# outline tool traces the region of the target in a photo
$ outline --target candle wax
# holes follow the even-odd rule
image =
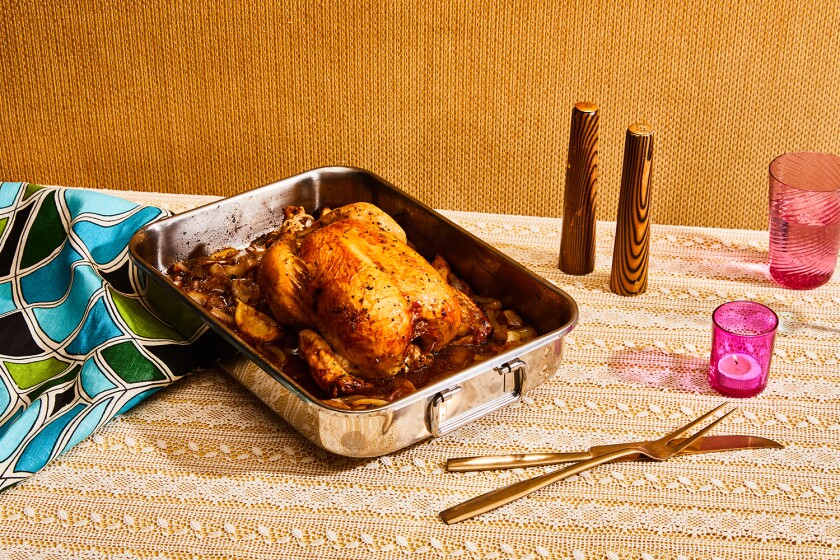
[[[741,353],[732,353],[725,355],[719,360],[717,370],[719,375],[718,378],[720,385],[734,389],[747,389],[754,388],[756,382],[761,375],[761,368],[757,361],[750,355]]]

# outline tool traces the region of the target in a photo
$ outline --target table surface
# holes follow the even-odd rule
[[[117,419],[34,476],[0,495],[0,548],[8,558],[404,558],[408,557],[628,559],[761,558],[837,558],[840,532],[840,279],[812,291],[788,291],[767,276],[767,233],[653,225],[648,293],[630,299],[612,294],[608,288],[614,232],[613,223],[598,223],[596,270],[587,276],[571,277],[557,270],[560,224],[558,219],[447,212],[449,217],[571,294],[580,306],[580,323],[565,340],[564,361],[556,376],[513,405],[446,436],[376,459],[346,459],[318,450],[236,382],[217,369],[198,372],[164,390]],[[546,471],[541,468],[509,472],[447,473],[442,468],[447,457],[503,452],[576,451],[593,445],[656,437],[726,400],[709,389],[707,378],[712,310],[724,301],[747,298],[770,305],[781,318],[769,385],[759,397],[733,401],[739,408],[715,432],[763,435],[786,444],[783,450],[744,451],[677,458],[667,462],[606,465],[472,520],[447,527],[437,512],[484,491]],[[180,211],[208,201],[208,197],[120,193],[123,197]]]

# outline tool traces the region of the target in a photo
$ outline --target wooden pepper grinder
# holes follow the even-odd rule
[[[572,113],[564,196],[564,211],[563,215],[559,267],[565,273],[575,275],[584,275],[593,271],[595,262],[595,236],[598,177],[599,111],[595,104],[588,102],[575,103]]]
[[[627,296],[637,295],[646,291],[647,285],[649,246],[649,215],[651,196],[652,162],[653,150],[653,129],[649,124],[642,122],[629,125],[626,134],[613,260],[610,282],[610,289],[617,294]]]

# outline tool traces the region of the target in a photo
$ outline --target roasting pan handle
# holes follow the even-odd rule
[[[463,413],[452,417],[448,410],[454,396],[461,392],[462,388],[459,384],[435,394],[429,407],[428,416],[430,431],[436,437],[443,435],[514,402],[520,399],[524,380],[526,363],[517,358],[494,369],[501,376],[505,393],[500,396]]]

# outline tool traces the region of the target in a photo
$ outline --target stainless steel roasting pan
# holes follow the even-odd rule
[[[327,167],[310,171],[153,223],[139,230],[130,241],[130,256],[146,277],[148,303],[179,329],[197,317],[237,352],[219,364],[314,444],[336,454],[357,457],[384,455],[432,436],[440,436],[518,400],[522,394],[554,376],[561,364],[563,337],[577,324],[577,305],[570,296],[404,192],[366,170],[343,167]],[[310,212],[323,207],[335,207],[358,201],[374,203],[392,216],[403,227],[414,246],[428,260],[440,253],[450,264],[455,274],[467,281],[476,293],[501,300],[505,308],[513,309],[538,330],[537,339],[454,373],[382,407],[360,411],[341,410],[324,404],[278,370],[169,281],[164,272],[175,261],[207,254],[227,246],[244,247],[257,237],[278,227],[285,205],[303,206]]]

